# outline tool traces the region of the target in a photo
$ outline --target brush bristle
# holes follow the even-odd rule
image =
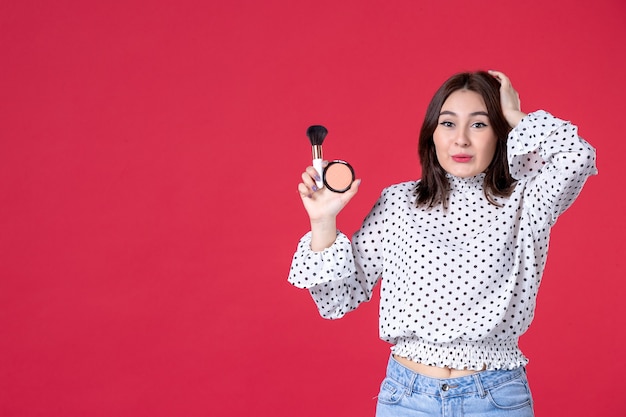
[[[307,130],[307,135],[310,141],[311,145],[322,145],[323,142],[328,132],[324,126],[318,125],[311,125]]]

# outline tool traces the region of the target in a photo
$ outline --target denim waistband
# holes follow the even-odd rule
[[[511,370],[486,370],[462,377],[441,379],[425,376],[415,372],[399,363],[392,355],[387,366],[387,377],[392,379],[413,392],[434,396],[449,397],[478,393],[481,397],[485,395],[485,391],[517,378],[526,378],[524,366]]]

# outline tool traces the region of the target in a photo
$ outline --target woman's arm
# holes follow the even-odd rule
[[[534,224],[540,227],[545,224],[553,225],[556,220],[573,202],[579,194],[587,178],[597,173],[595,162],[595,150],[583,139],[579,137],[577,127],[566,121],[559,119],[544,111],[538,111],[527,115],[520,110],[519,95],[513,88],[509,79],[502,72],[490,71],[492,75],[500,81],[502,110],[509,124],[515,128],[510,132],[507,143],[510,173],[517,180],[527,180],[524,196],[526,206],[535,220]]]
[[[588,177],[597,174],[595,159],[595,149],[578,135],[578,128],[569,122],[559,119],[544,111],[540,110],[529,114],[511,132],[508,139],[509,169],[514,178],[526,181],[524,196],[525,205],[535,220],[535,224],[539,227],[545,224],[553,225],[557,219],[574,201],[580,193]]]
[[[381,197],[363,223],[362,227],[354,236],[352,242],[342,233],[335,230],[332,245],[320,251],[315,251],[313,243],[313,230],[300,240],[292,262],[288,281],[296,287],[308,289],[323,318],[336,319],[355,309],[359,304],[370,299],[374,288],[380,278],[382,271],[382,239],[384,223],[384,197]]]

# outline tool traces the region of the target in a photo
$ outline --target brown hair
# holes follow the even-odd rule
[[[511,194],[515,181],[509,172],[506,146],[508,134],[511,129],[502,112],[500,98],[500,82],[485,71],[457,73],[451,77],[437,90],[428,107],[420,132],[418,146],[418,152],[422,170],[422,177],[415,190],[417,196],[416,205],[431,207],[441,204],[446,207],[446,198],[449,191],[449,183],[446,177],[446,172],[441,166],[437,158],[433,137],[434,132],[437,127],[441,108],[448,97],[455,91],[464,89],[476,92],[481,95],[485,103],[490,123],[497,138],[496,149],[492,160],[485,172],[483,187],[484,194],[490,203],[497,205],[493,196],[506,197]]]

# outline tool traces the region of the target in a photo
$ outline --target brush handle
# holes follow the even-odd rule
[[[322,177],[323,177],[323,160],[318,158],[314,159],[313,160],[313,166],[317,172],[320,179],[321,180],[315,182],[318,188],[319,189],[323,188],[324,185]]]

